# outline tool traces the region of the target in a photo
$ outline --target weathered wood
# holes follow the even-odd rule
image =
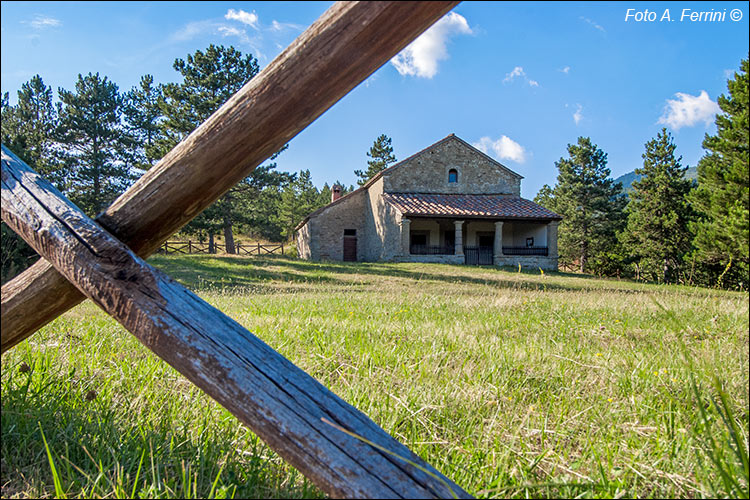
[[[336,3],[274,60],[206,121],[178,145],[96,219],[138,255],[145,257],[156,251],[165,240],[268,158],[358,84],[365,79],[458,3],[454,1],[430,2],[342,2]],[[2,288],[1,348],[3,352],[82,300],[82,295],[50,266],[39,262]]]
[[[237,323],[161,272],[153,268],[83,213],[3,146],[2,151],[2,219],[84,294],[111,315],[150,349],[225,407],[281,455],[331,496],[376,498],[468,496],[465,492],[399,443],[358,410],[345,402]],[[429,474],[411,464],[392,456],[325,423],[326,419],[428,470]]]

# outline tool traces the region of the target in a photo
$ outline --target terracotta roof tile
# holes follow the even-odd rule
[[[562,217],[531,201],[518,197],[505,195],[439,194],[405,193],[383,193],[384,199],[405,215],[416,216],[482,217],[524,219],[562,219]]]

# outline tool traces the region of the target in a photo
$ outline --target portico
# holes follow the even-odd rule
[[[422,262],[440,262],[462,264],[511,266],[523,265],[541,267],[540,262],[546,265],[544,259],[557,260],[557,231],[558,221],[534,221],[475,219],[462,219],[458,220],[436,217],[405,217],[401,218],[401,238],[402,244],[400,260]]]

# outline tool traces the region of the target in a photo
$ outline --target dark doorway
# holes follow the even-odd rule
[[[479,247],[489,248],[493,248],[494,244],[494,235],[478,235],[478,239]]]
[[[455,231],[446,231],[444,234],[444,244],[447,248],[451,248],[455,247]]]
[[[411,239],[410,244],[412,246],[426,246],[428,243],[428,238],[429,234],[425,233],[420,233],[412,232],[410,235]]]
[[[480,233],[478,232],[476,236],[478,245],[473,247],[465,247],[464,251],[465,255],[465,263],[469,265],[493,265],[494,245],[494,233]]]
[[[356,230],[352,229],[344,230],[343,247],[343,261],[356,262],[357,260],[357,243]]]

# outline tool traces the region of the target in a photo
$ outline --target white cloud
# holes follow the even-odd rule
[[[573,115],[573,118],[576,125],[578,125],[583,118],[584,118],[582,112],[582,106],[579,104],[577,104],[577,109]]]
[[[698,96],[693,96],[689,94],[679,92],[675,94],[676,99],[668,99],[663,112],[657,123],[667,125],[676,131],[680,128],[685,126],[689,127],[703,121],[707,126],[715,120],[715,114],[722,112],[716,102],[710,100],[706,90],[702,90]]]
[[[568,74],[571,68],[569,67],[571,66],[567,66],[563,68],[558,70],[559,71],[565,74]]]
[[[438,70],[438,61],[448,59],[446,43],[449,37],[455,34],[471,34],[472,31],[464,17],[452,11],[442,18],[397,55],[391,59],[391,63],[401,75],[407,75],[428,78],[434,77]]]
[[[525,72],[521,66],[516,66],[510,73],[506,74],[506,76],[503,81],[503,83],[511,82],[517,77],[522,76],[520,77],[524,77],[526,76]]]
[[[235,20],[252,27],[258,30],[258,16],[255,12],[249,13],[243,10],[236,11],[233,9],[229,9],[224,18],[230,20]]]
[[[223,36],[237,36],[241,37],[245,32],[238,29],[234,27],[220,26],[219,25],[218,30]]]
[[[60,20],[50,17],[37,14],[34,19],[28,22],[31,27],[38,30],[46,29],[47,28],[58,27],[62,25],[62,23]]]
[[[483,137],[477,142],[472,145],[488,155],[491,150],[498,159],[504,159],[511,160],[518,163],[524,163],[526,159],[526,150],[518,143],[503,134],[500,138],[494,141],[489,137]]]
[[[594,28],[603,32],[606,32],[605,28],[600,25],[596,22],[588,18],[581,16],[580,19],[594,27]]]
[[[304,29],[304,26],[298,24],[292,23],[281,23],[276,20],[272,20],[270,28],[271,31],[283,31],[287,29],[291,29],[301,31]]]
[[[212,20],[192,21],[169,36],[169,42],[185,42],[203,36],[209,36],[213,37],[217,35],[224,37],[234,37],[238,39],[239,43],[248,47],[252,50],[254,56],[262,60],[265,56],[261,50],[261,45],[262,36],[259,34],[249,35],[245,29]]]
[[[516,66],[511,72],[506,74],[505,78],[503,79],[503,83],[509,83],[513,81],[517,77],[523,78],[523,79],[529,86],[534,87],[539,87],[539,83],[535,80],[529,79],[524,70],[522,66]]]

